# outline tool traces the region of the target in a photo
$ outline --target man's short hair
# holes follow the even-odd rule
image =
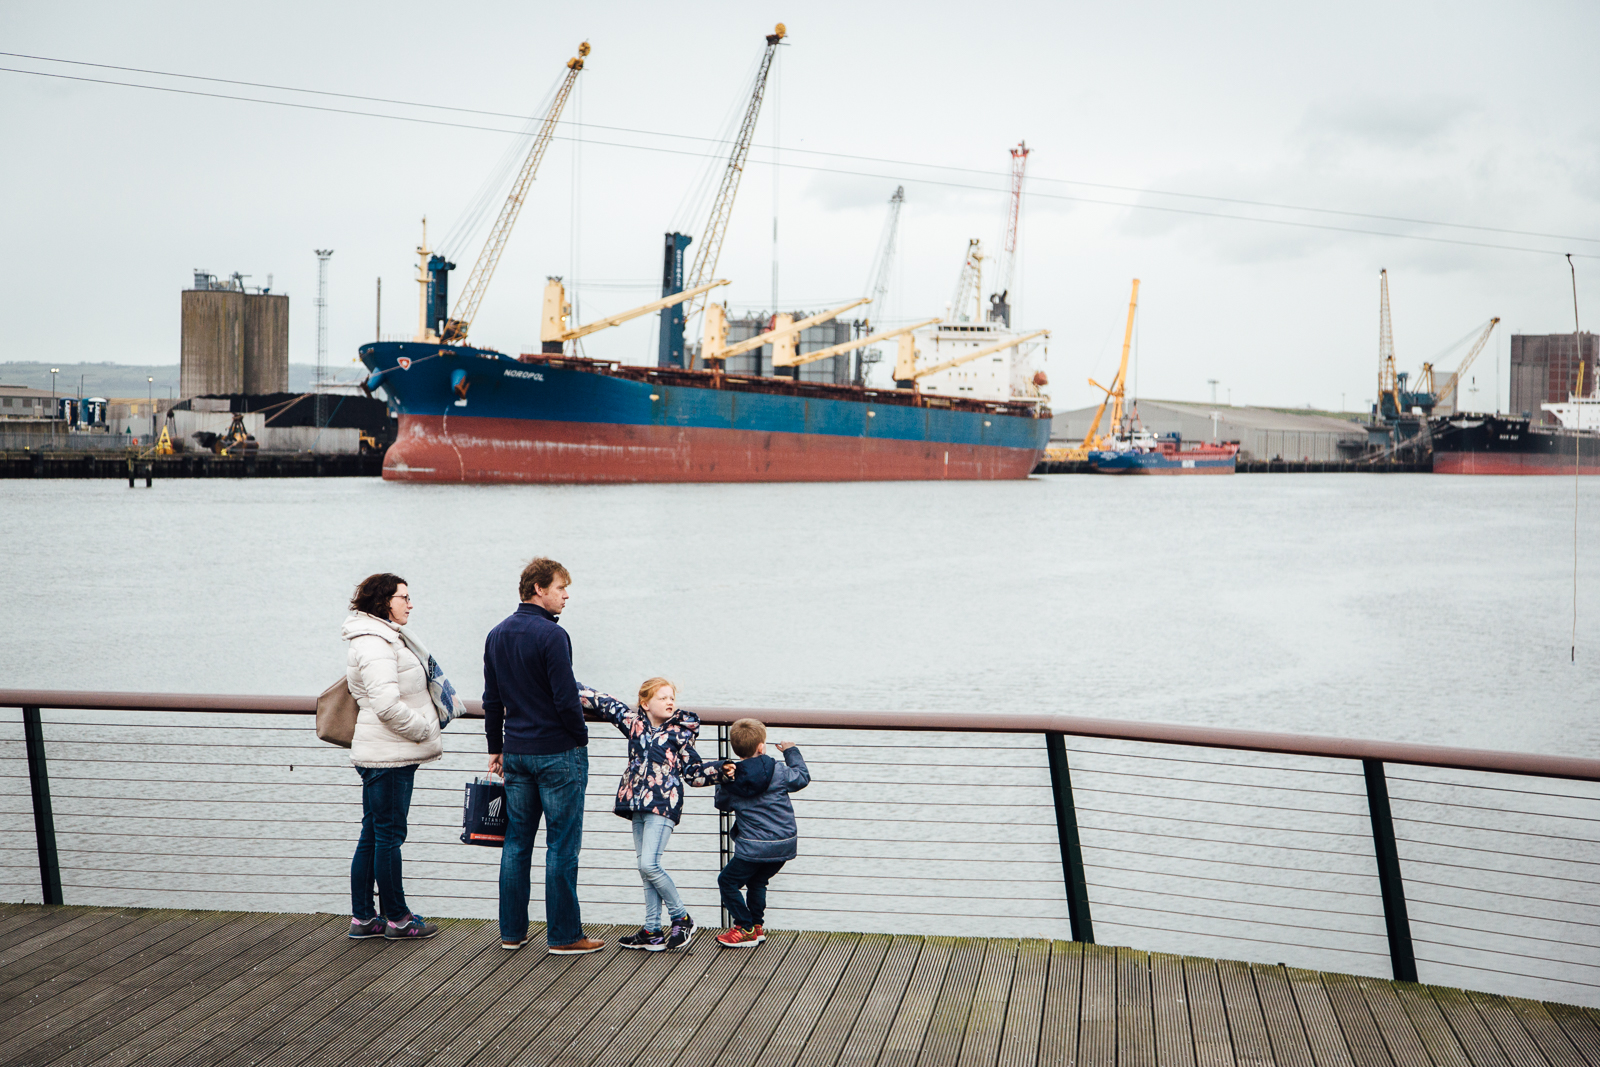
[[[767,734],[766,726],[760,721],[752,718],[744,718],[734,722],[729,728],[729,741],[736,755],[742,758],[748,758],[754,755],[758,747],[765,742]]]
[[[570,584],[571,576],[565,567],[558,562],[546,557],[538,557],[529,562],[521,573],[519,584],[519,600],[529,602],[536,594],[536,589],[548,589],[558,578]]]

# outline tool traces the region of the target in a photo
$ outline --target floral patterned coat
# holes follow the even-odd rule
[[[652,726],[646,713],[611,696],[597,693],[592,699],[598,711],[628,739],[628,764],[619,782],[613,813],[630,820],[635,812],[654,813],[671,819],[675,825],[681,820],[685,784],[698,787],[714,784],[721,764],[703,761],[694,747],[699,727],[698,715],[680,709],[659,727]]]

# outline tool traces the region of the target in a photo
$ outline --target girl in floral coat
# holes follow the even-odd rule
[[[584,703],[594,706],[628,738],[628,765],[619,782],[614,813],[632,822],[635,849],[645,897],[645,919],[639,933],[618,939],[622,947],[658,951],[687,945],[696,928],[670,876],[660,861],[682,812],[685,785],[704,787],[715,783],[719,764],[703,762],[694,747],[700,723],[696,714],[677,709],[675,685],[659,676],[646,681],[639,690],[637,707],[632,707],[606,694],[584,692]],[[669,913],[670,930],[663,932],[660,914],[664,902]]]

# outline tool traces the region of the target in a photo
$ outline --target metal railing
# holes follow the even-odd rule
[[[716,751],[712,730],[751,714],[803,747],[814,783],[795,797],[802,851],[773,884],[770,922],[786,927],[1058,937],[1428,981],[1600,1006],[1600,760],[1106,720],[1053,715],[701,709],[703,755]],[[92,904],[344,911],[361,792],[345,752],[318,742],[309,727],[313,698],[0,691],[0,708],[16,708],[0,750],[0,899]],[[481,724],[469,719],[446,730],[446,756],[419,773],[405,858],[408,895],[426,913],[493,916],[499,853],[458,844],[460,786],[486,766]],[[609,812],[626,745],[608,725],[591,727],[591,776],[580,884],[586,920],[636,922],[641,897],[628,824]],[[715,879],[729,842],[707,794],[692,790],[667,861],[691,910],[705,919],[717,909]]]

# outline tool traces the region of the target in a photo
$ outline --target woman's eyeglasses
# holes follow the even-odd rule
[[[406,603],[411,604],[412,600],[409,594],[397,594],[392,595],[391,599],[403,599]]]

